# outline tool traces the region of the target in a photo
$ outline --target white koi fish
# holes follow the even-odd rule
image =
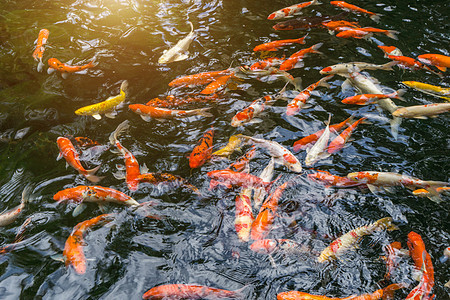
[[[323,133],[315,144],[311,148],[307,149],[307,155],[305,159],[305,165],[310,166],[317,162],[318,160],[326,158],[331,155],[327,151],[327,147],[330,135],[330,131],[329,127],[331,119],[331,115],[330,114],[329,119],[327,125]]]
[[[188,58],[188,56],[186,53],[190,45],[190,44],[195,37],[195,35],[193,25],[190,21],[189,23],[191,27],[191,32],[184,38],[177,42],[177,44],[168,50],[164,51],[162,56],[158,59],[158,63],[162,64],[164,63],[166,64],[171,62],[184,60]]]
[[[20,215],[24,209],[25,205],[28,201],[29,195],[31,191],[31,188],[32,187],[28,186],[23,190],[22,195],[21,203],[16,207],[1,214],[0,215],[0,226],[5,226],[10,224],[16,220]]]

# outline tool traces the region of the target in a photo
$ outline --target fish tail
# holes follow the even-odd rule
[[[38,73],[39,72],[42,72],[45,65],[44,64],[42,61],[42,58],[40,58],[39,61],[37,68]]]
[[[302,89],[302,79],[301,77],[297,77],[293,79],[291,83],[295,86],[294,87],[297,91],[301,91]]]
[[[22,193],[22,197],[21,201],[22,205],[24,205],[29,202],[30,194],[31,196],[32,189],[31,185],[27,185],[24,189]]]
[[[318,43],[316,44],[311,47],[312,53],[322,54],[323,53],[317,50],[324,44],[322,43]]]
[[[309,5],[319,5],[324,4],[318,0],[313,0],[311,4]]]
[[[192,23],[193,22],[188,21],[188,23],[189,23],[191,28],[191,32],[195,31],[194,30],[194,27]]]
[[[378,23],[380,20],[380,18],[381,14],[374,14],[369,17],[374,21]]]
[[[393,68],[391,68],[399,63],[399,62],[394,60],[394,61],[389,62],[385,64],[382,65],[384,66],[380,69],[385,70],[393,70]],[[385,57],[387,57],[386,55]]]
[[[440,194],[437,190],[438,188],[450,185],[446,182],[434,181],[426,181],[426,183],[430,185],[429,187],[425,188],[429,193],[425,196],[434,202],[439,203],[441,203],[443,200],[440,195]]]
[[[296,42],[296,43],[300,44],[304,44],[306,43],[305,41],[306,37],[310,34],[308,32],[306,35],[302,37],[297,39]]]
[[[127,80],[125,80],[121,83],[120,90],[123,91],[125,93],[127,92],[129,85]]]
[[[397,284],[392,284],[384,288],[383,289],[383,294],[382,299],[393,299],[394,291],[396,291],[396,290],[408,287],[409,286],[405,283],[395,283]]]
[[[391,129],[391,133],[395,140],[398,138],[398,130],[401,124],[402,120],[402,118],[398,117],[392,117],[394,118],[390,121]]]
[[[129,128],[129,120],[126,120],[119,124],[115,131],[111,133],[110,138],[109,136],[110,143],[114,145],[116,142],[118,138],[118,137],[121,133]]]
[[[86,170],[86,174],[83,175],[90,181],[94,183],[96,183],[103,179],[105,177],[100,177],[94,174],[100,169],[101,165],[98,166],[90,170]]]
[[[393,223],[393,219],[390,217],[385,217],[387,218],[383,218],[375,222],[376,226],[376,227],[380,227],[385,229],[389,231],[398,230],[399,228],[394,224]]]
[[[213,115],[209,112],[207,111],[211,109],[209,106],[208,108],[194,109],[195,115],[198,115],[206,117],[213,117]]]
[[[332,87],[326,82],[334,76],[334,74],[330,74],[332,75],[329,75],[321,79],[320,78],[319,85],[320,86],[328,88]]]
[[[400,89],[396,91],[397,92],[392,93],[393,98],[398,99],[402,101],[406,101],[402,96],[406,93],[406,89]]]
[[[387,30],[387,31],[386,35],[391,38],[397,40],[398,40],[397,34],[400,32],[392,30]]]
[[[91,59],[93,60],[89,62],[86,66],[88,68],[92,68],[98,65],[98,62],[96,62],[96,58],[93,58],[95,59]]]

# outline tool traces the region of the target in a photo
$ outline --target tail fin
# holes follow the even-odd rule
[[[392,117],[394,118],[390,121],[391,129],[391,133],[395,140],[397,140],[398,136],[398,130],[400,125],[402,121],[402,118],[396,117]]]
[[[377,226],[385,229],[389,231],[398,230],[399,228],[394,224],[393,223],[393,219],[390,217],[385,217],[387,218],[383,218],[375,222]]]
[[[383,289],[383,294],[382,299],[393,299],[394,291],[396,291],[396,290],[408,287],[409,286],[405,283],[400,283],[398,284],[392,284],[384,288]]]
[[[302,81],[301,77],[297,77],[293,79],[291,83],[295,86],[294,87],[297,91],[301,91],[302,89]]]
[[[374,21],[378,23],[380,20],[380,18],[381,14],[373,14],[370,18]]]
[[[37,69],[38,72],[42,72],[45,65],[41,62],[43,61],[41,59],[38,64]]]
[[[95,174],[99,169],[102,166],[100,165],[90,170],[86,170],[86,174],[83,174],[88,180],[94,183],[96,183],[103,179],[105,177],[100,177],[95,175]]]
[[[397,90],[397,91],[393,93],[393,98],[398,99],[402,101],[406,101],[402,96],[406,93],[406,89],[401,89]]]
[[[125,80],[121,83],[120,90],[126,93],[128,89],[129,85],[127,80]]]
[[[29,198],[31,194],[32,190],[32,189],[31,185],[27,185],[24,189],[22,193],[22,195],[21,204],[24,205],[29,202]]]
[[[196,115],[207,117],[213,117],[212,113],[206,112],[212,108],[208,107],[206,108],[196,109],[194,110]]]
[[[96,58],[93,59],[93,60],[89,62],[87,67],[90,68],[94,67],[98,65],[98,62],[96,62]]]
[[[393,60],[395,61],[392,61],[382,65],[383,67],[380,69],[385,70],[393,70],[393,68],[391,68],[399,63],[400,62]]]
[[[129,128],[129,120],[126,120],[121,123],[120,123],[114,132],[112,132],[109,138],[110,139],[110,143],[114,145],[118,137],[121,133]]]
[[[318,43],[316,44],[311,47],[312,53],[323,54],[322,52],[318,51],[317,50],[324,44],[322,43]]]
[[[305,41],[306,37],[310,34],[308,32],[306,35],[302,37],[297,39],[296,43],[300,44],[304,44],[306,43]]]
[[[321,79],[320,78],[319,85],[319,86],[326,87],[326,88],[330,88],[330,85],[326,82],[329,80],[334,76],[334,74],[330,74],[332,75],[329,75]]]
[[[320,5],[323,3],[318,0],[313,0],[311,4],[309,5]]]
[[[400,32],[392,30],[387,30],[387,34],[386,35],[391,38],[397,40],[398,40],[397,34]]]

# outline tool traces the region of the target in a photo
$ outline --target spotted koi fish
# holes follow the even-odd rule
[[[194,86],[203,85],[209,83],[217,78],[227,75],[233,71],[230,69],[226,69],[226,70],[206,72],[180,77],[173,80],[169,83],[169,86],[173,87],[184,86],[188,85],[189,86]]]
[[[189,110],[177,110],[171,109],[161,108],[139,104],[133,104],[129,105],[129,109],[138,114],[139,114],[144,121],[149,122],[153,118],[157,120],[180,118],[188,117],[196,115],[206,117],[212,117],[213,115],[207,111],[211,109],[210,107],[206,108],[197,109]]]
[[[334,139],[332,140],[328,146],[328,153],[332,154],[342,149],[351,136],[356,127],[367,119],[367,118],[364,117],[356,121],[351,125],[346,128],[343,132]]]
[[[285,59],[285,56],[281,57],[283,58],[272,57],[261,61],[256,62],[250,66],[250,69],[253,70],[262,70],[267,69],[271,67],[276,67],[280,66]]]
[[[200,196],[202,196],[198,188],[187,182],[187,180],[179,176],[168,173],[145,173],[137,176],[137,180],[141,183],[149,183],[155,185],[163,184],[167,184],[173,186],[181,186],[186,188],[190,190]]]
[[[363,183],[356,182],[347,178],[348,177],[343,177],[335,175],[333,175],[329,172],[320,170],[317,170],[317,173],[309,174],[307,176],[308,178],[326,185],[326,187],[334,187],[343,188],[359,186],[364,185]]]
[[[370,33],[374,33],[383,34],[390,38],[397,40],[398,40],[398,37],[396,35],[400,32],[393,30],[387,30],[371,27],[358,27],[360,28],[356,28],[356,30],[362,31]]]
[[[337,7],[341,8],[348,11],[361,13],[369,15],[371,19],[377,22],[379,21],[381,15],[379,14],[374,13],[359,7],[345,2],[346,1],[330,1],[330,4]]]
[[[303,8],[313,5],[318,5],[323,4],[318,0],[311,0],[313,1],[304,2],[287,7],[284,8],[274,12],[269,15],[267,19],[271,20],[275,20],[288,17],[300,12]]]
[[[360,71],[363,70],[393,70],[393,66],[399,62],[392,61],[382,65],[370,64],[372,63],[359,62],[341,63],[323,68],[320,72],[320,74],[345,74],[353,72],[356,70]]]
[[[201,138],[197,143],[189,157],[189,162],[190,168],[199,168],[207,161],[211,158],[213,145],[214,129],[212,128],[206,131]]]
[[[270,161],[267,165],[261,172],[258,177],[260,177],[263,181],[270,182],[273,178],[274,175],[275,159],[272,157]],[[259,210],[267,194],[264,188],[256,188],[258,189],[254,189],[254,194],[253,198],[254,204],[255,209]]]
[[[49,31],[46,29],[41,29],[38,35],[37,44],[36,42],[36,47],[32,55],[32,56],[35,60],[39,62],[37,67],[37,71],[40,72],[43,70],[44,64],[42,61],[44,50],[45,52],[45,48],[44,46],[47,42],[49,35]]]
[[[389,56],[387,55],[398,56],[403,56],[403,55],[400,49],[394,46],[385,46],[379,45],[378,48],[380,48],[385,54],[386,59]]]
[[[21,215],[23,210],[29,199],[31,191],[31,186],[26,186],[22,193],[22,198],[20,204],[16,207],[0,214],[0,227],[5,226],[6,226],[12,223]]]
[[[290,70],[294,68],[299,68],[304,66],[304,64],[302,60],[306,55],[310,53],[314,53],[321,54],[321,52],[317,51],[323,44],[324,43],[318,43],[308,48],[300,50],[291,55],[288,59],[281,64],[280,69],[281,70],[286,71]]]
[[[333,260],[344,254],[346,252],[352,249],[356,246],[358,242],[363,236],[371,234],[376,231],[384,229],[390,231],[399,229],[393,224],[392,218],[386,217],[375,222],[369,225],[363,226],[355,229],[343,235],[339,238],[333,241],[328,247],[323,250],[318,258],[318,262],[322,263],[324,262]]]
[[[82,71],[91,68],[95,67],[97,64],[95,61],[95,59],[91,61],[87,64],[80,66],[74,66],[65,64],[59,61],[58,59],[54,58],[49,58],[48,63],[49,67],[47,73],[50,74],[56,71],[60,72],[61,75],[65,80],[68,76],[68,74]]]
[[[276,51],[280,48],[289,45],[296,43],[297,44],[305,44],[305,39],[307,35],[306,36],[296,39],[278,40],[262,44],[259,45],[254,48],[253,51]]]
[[[67,267],[71,265],[78,274],[86,274],[86,259],[83,248],[85,247],[84,236],[88,230],[92,227],[96,225],[100,225],[111,222],[114,218],[114,214],[103,214],[91,219],[84,221],[80,223],[75,226],[72,232],[66,241],[63,253],[65,259],[65,263]]]
[[[230,74],[219,77],[215,79],[203,89],[200,93],[201,94],[206,95],[215,93],[217,90],[227,85],[229,81],[233,78],[235,78],[235,73],[233,72]]]
[[[187,105],[195,103],[208,103],[217,100],[218,96],[215,94],[211,96],[203,96],[197,95],[193,97],[187,97],[179,98],[173,95],[168,95],[165,99],[155,98],[149,100],[145,105],[162,108],[179,108],[180,106]]]
[[[368,39],[373,36],[373,33],[361,30],[358,28],[353,29],[351,28],[341,28],[341,33],[340,31],[337,35],[336,33],[336,37],[343,38],[349,38],[364,39]]]
[[[248,242],[250,238],[250,234],[251,226],[254,220],[253,216],[252,211],[251,199],[252,189],[247,188],[242,190],[235,200],[235,229],[237,233],[239,240],[243,242]]]
[[[169,284],[165,285],[161,285],[153,288],[149,290],[143,295],[142,299],[211,299],[245,299],[243,292],[245,287],[239,290],[233,291],[226,290],[204,286],[199,285],[177,284]]]

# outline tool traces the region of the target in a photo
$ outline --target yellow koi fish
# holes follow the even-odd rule
[[[125,79],[121,85],[120,90],[120,94],[116,96],[111,97],[106,100],[102,102],[83,107],[75,111],[75,114],[80,115],[89,115],[93,117],[98,120],[102,119],[100,114],[105,114],[105,116],[111,118],[115,118],[115,108],[119,105],[125,100],[126,96],[126,92],[128,88],[128,83]]]
[[[230,137],[228,144],[223,148],[211,154],[214,156],[222,156],[226,157],[230,155],[236,150],[240,147],[243,141],[241,138],[241,134],[237,134],[239,135],[234,135]]]
[[[445,99],[450,101],[450,88],[445,88],[424,83],[415,81],[403,81],[402,83],[411,88],[415,89],[424,93],[428,94]]]

